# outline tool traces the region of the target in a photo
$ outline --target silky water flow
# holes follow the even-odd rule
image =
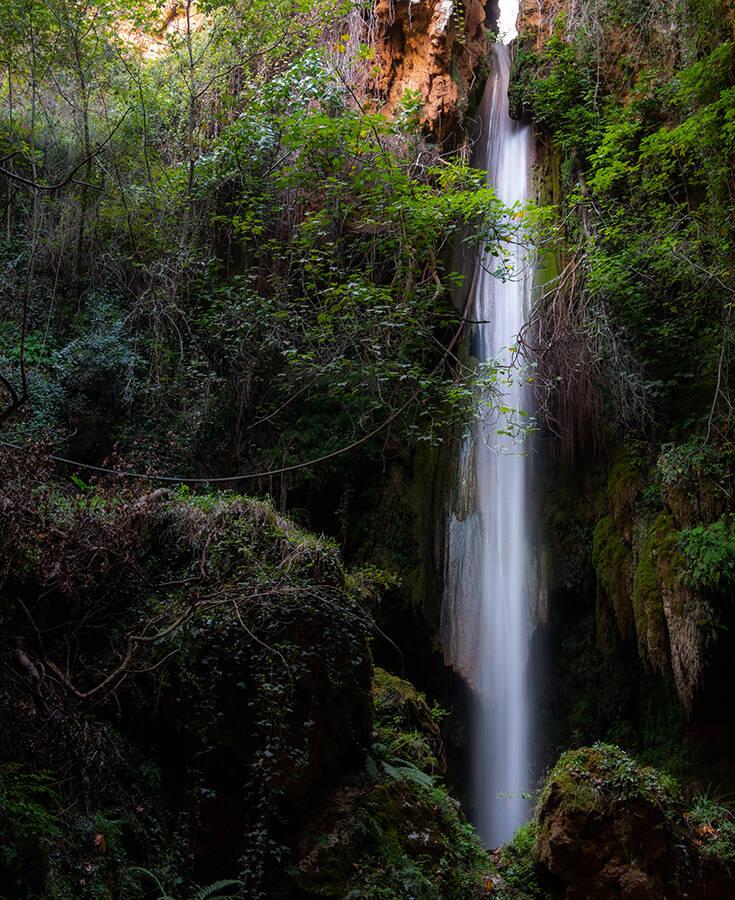
[[[533,587],[533,556],[527,502],[529,462],[525,424],[532,399],[523,363],[515,348],[528,311],[533,264],[527,250],[515,243],[504,248],[505,265],[497,257],[481,255],[471,284],[474,326],[472,354],[478,366],[497,367],[500,394],[479,391],[476,420],[460,451],[448,537],[446,585],[442,616],[443,645],[447,661],[469,682],[477,699],[472,731],[472,805],[476,824],[488,847],[507,841],[531,813],[526,796],[530,786],[530,700],[527,680]],[[478,164],[488,172],[488,178],[498,196],[508,206],[525,203],[529,195],[532,137],[530,127],[510,119],[508,101],[510,50],[506,43],[495,43],[492,71],[483,103],[483,123]],[[501,24],[507,42],[513,35],[518,3],[501,3]],[[498,273],[506,266],[510,271],[504,280]]]

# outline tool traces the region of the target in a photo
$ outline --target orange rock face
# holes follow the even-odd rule
[[[376,59],[380,70],[375,86],[385,105],[384,112],[392,117],[413,91],[423,102],[421,120],[422,126],[440,141],[446,141],[461,123],[480,63],[486,59],[485,9],[481,0],[378,0],[374,10]]]

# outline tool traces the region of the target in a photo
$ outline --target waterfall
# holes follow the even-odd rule
[[[472,805],[477,826],[489,847],[507,841],[530,814],[528,802],[520,795],[530,789],[529,702],[527,679],[532,599],[532,551],[527,510],[528,459],[523,429],[524,412],[532,401],[514,346],[525,318],[532,282],[527,251],[510,244],[504,251],[514,275],[504,280],[496,276],[501,262],[484,254],[478,261],[471,288],[473,317],[478,322],[473,333],[472,354],[479,364],[499,362],[501,396],[479,396],[476,421],[461,448],[449,529],[442,630],[445,659],[468,680],[477,698],[477,712],[472,723]],[[512,120],[508,113],[509,46],[494,44],[493,66],[483,103],[483,129],[479,161],[502,202],[510,206],[528,200],[532,151],[531,128]],[[518,4],[501,2],[501,27],[514,23]],[[500,406],[507,408],[505,413],[492,414]],[[508,41],[516,32],[504,31]]]

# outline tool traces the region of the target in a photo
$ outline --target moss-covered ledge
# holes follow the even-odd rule
[[[424,696],[409,682],[378,668],[373,678],[374,730],[362,773],[343,782],[308,819],[300,841],[300,859],[292,874],[295,887],[308,897],[361,897],[382,900],[415,897],[430,900],[471,900],[487,897],[500,882],[493,861],[442,780],[444,754],[438,724],[444,712],[428,705]]]
[[[124,891],[144,899],[156,886],[146,868],[172,893],[191,894],[194,885],[232,876],[248,898],[281,896],[284,864],[292,854],[294,835],[305,812],[345,773],[360,768],[370,739],[372,662],[368,636],[373,573],[346,571],[335,543],[305,532],[264,502],[233,494],[204,494],[109,484],[92,486],[55,478],[44,460],[5,455],[0,500],[4,524],[0,574],[0,629],[7,677],[0,689],[0,791],[14,798],[8,809],[20,828],[16,841],[0,859],[0,892],[14,897],[51,896],[64,900],[100,900]],[[28,819],[44,826],[30,845],[22,823]]]

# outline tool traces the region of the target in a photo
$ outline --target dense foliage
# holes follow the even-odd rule
[[[347,867],[328,883],[341,897],[353,885],[375,897],[407,891],[459,898],[481,893],[488,857],[439,778],[446,764],[436,711],[410,726],[395,711],[410,686],[385,674],[376,678],[373,724],[370,637],[378,588],[398,580],[373,568],[347,572],[335,543],[300,530],[269,502],[223,492],[151,489],[138,477],[98,483],[86,469],[65,478],[47,451],[128,471],[199,475],[278,472],[250,484],[284,508],[306,498],[308,519],[326,495],[331,516],[349,500],[348,475],[422,441],[441,441],[451,420],[465,418],[473,395],[461,358],[462,277],[449,268],[450,250],[464,244],[493,246],[528,229],[532,218],[504,208],[462,154],[444,155],[418,130],[420,99],[409,91],[388,118],[367,86],[375,75],[373,11],[358,3],[300,1],[176,4],[10,0],[0,18],[0,185],[4,211],[0,239],[0,427],[4,441],[0,505],[0,664],[6,679],[0,692],[0,894],[27,898],[282,897],[323,890],[322,872],[308,872],[306,814],[345,779],[359,779],[354,844],[343,848]],[[423,710],[426,704],[414,690],[409,703]]]
[[[445,769],[444,750],[438,725],[443,711],[428,706],[425,697],[408,682],[377,668],[373,679],[374,719],[373,739],[360,780],[339,789],[315,816],[307,846],[296,872],[295,883],[311,896],[340,897],[347,895],[392,900],[397,897],[446,898],[465,900],[486,896],[495,886],[495,867],[471,825],[465,819],[456,800],[448,793],[441,776]]]
[[[554,334],[563,375],[574,369],[564,355],[582,354],[585,365],[599,371],[595,386],[604,402],[593,407],[592,432],[599,431],[604,421],[639,432],[656,424],[693,429],[709,439],[727,440],[731,426],[730,363],[732,348],[731,308],[735,294],[732,272],[735,208],[735,71],[727,3],[656,2],[646,6],[632,1],[591,0],[553,18],[553,33],[539,50],[527,34],[515,58],[512,97],[517,113],[528,113],[551,138],[564,210],[574,214],[566,220],[570,264],[564,267],[557,286],[572,309]],[[570,440],[590,438],[590,429],[576,428],[573,408],[562,425]],[[584,336],[582,350],[572,339],[578,329]],[[588,413],[591,405],[581,402],[581,415]]]
[[[0,439],[0,608],[0,897],[68,899],[206,897],[542,898],[592,872],[575,896],[617,896],[630,868],[646,896],[685,885],[731,883],[735,849],[733,817],[716,791],[685,803],[668,772],[730,778],[728,724],[715,708],[733,682],[735,550],[732,375],[735,214],[735,58],[731,5],[724,0],[591,0],[549,4],[549,32],[523,33],[514,58],[511,107],[536,123],[541,145],[539,178],[559,224],[549,227],[549,211],[505,209],[463,152],[444,152],[420,131],[421,96],[411,89],[384,115],[373,5],[342,0],[206,0],[173,5],[107,0],[6,0],[0,21]],[[456,700],[436,654],[435,517],[444,477],[438,446],[467,422],[478,382],[491,390],[505,374],[468,367],[466,290],[450,251],[538,239],[558,235],[546,261],[557,274],[545,287],[519,342],[533,348],[538,399],[562,461],[543,485],[549,653],[543,752],[550,761],[563,746],[593,745],[563,754],[539,793],[536,816],[499,853],[488,855],[449,790],[448,758],[468,741],[454,719],[404,679],[372,665],[381,654]],[[240,473],[263,499],[177,486],[157,491],[133,472],[211,476]],[[48,451],[131,474],[105,482],[54,464]],[[303,530],[294,520],[322,523],[365,568],[349,568],[335,542]],[[461,38],[473,9],[458,3],[452,13]],[[621,845],[643,848],[634,865],[616,858]],[[654,772],[608,741],[663,765]],[[567,836],[568,868],[552,845]]]
[[[3,317],[0,351],[5,432],[20,441],[41,436],[91,462],[116,454],[137,467],[183,474],[266,471],[336,453],[378,434],[368,453],[400,438],[438,437],[447,416],[466,413],[469,392],[454,374],[456,339],[462,323],[448,296],[461,277],[447,269],[445,252],[453,239],[491,243],[516,232],[520,224],[499,205],[481,176],[458,157],[442,157],[416,132],[415,99],[409,96],[391,124],[355,93],[361,71],[370,69],[369,12],[345,3],[301,2],[185,5],[162,17],[147,5],[19,1],[0,26],[3,55],[14,63],[3,75],[0,150],[6,216],[0,239]],[[286,499],[286,476],[273,486]],[[291,481],[312,477],[309,469],[291,476]]]
[[[369,730],[371,665],[369,635],[373,573],[345,572],[335,545],[301,531],[264,502],[233,495],[193,496],[185,491],[144,492],[137,488],[77,488],[44,475],[42,459],[31,462],[36,478],[11,455],[3,458],[2,509],[9,528],[3,533],[0,620],[4,682],[0,694],[0,793],[4,801],[0,882],[12,897],[98,898],[113,895],[143,897],[156,888],[135,866],[152,870],[170,894],[187,892],[191,886],[227,875],[239,879],[247,896],[275,896],[296,836],[292,830],[312,789],[336,767],[359,766]]]
[[[729,795],[732,724],[728,713],[732,680],[733,348],[732,322],[735,202],[735,57],[732,3],[683,0],[583,0],[577,3],[543,3],[541,18],[526,20],[514,59],[511,89],[513,114],[530,118],[539,130],[541,191],[557,204],[565,238],[523,338],[539,351],[538,379],[542,408],[553,431],[542,513],[550,616],[550,673],[540,688],[548,758],[566,747],[606,740],[687,780],[695,777]],[[592,777],[588,768],[579,779],[585,790]]]

